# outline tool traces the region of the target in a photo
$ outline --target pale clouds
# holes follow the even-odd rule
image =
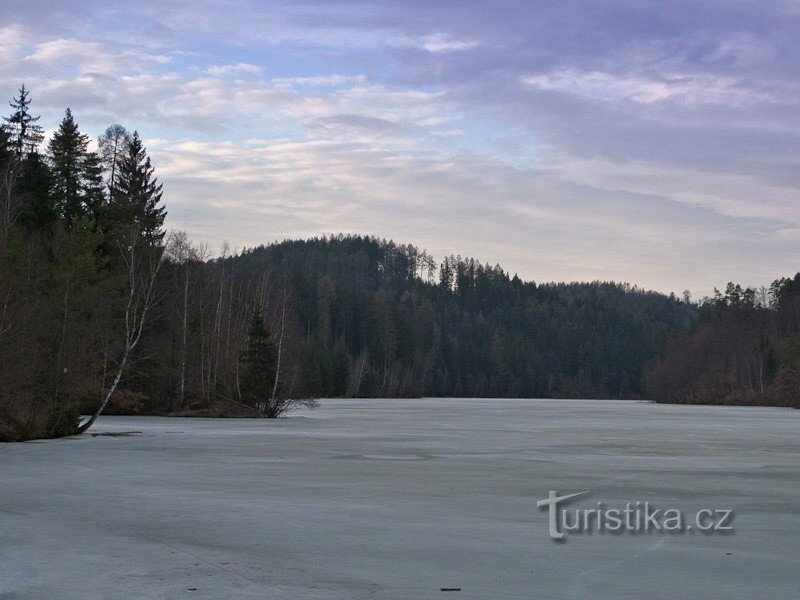
[[[668,73],[658,79],[636,76],[615,76],[609,73],[597,72],[582,73],[571,70],[567,70],[538,75],[522,76],[522,83],[527,86],[544,90],[553,90],[600,100],[628,100],[646,104],[669,100],[691,105],[713,103],[731,106],[770,102],[772,97],[768,94],[756,92],[747,89],[740,80],[728,77],[685,75]]]
[[[179,183],[171,208],[173,223],[217,244],[224,238],[239,248],[275,239],[349,231],[391,237],[420,244],[440,257],[454,250],[489,260],[502,255],[505,268],[547,280],[603,278],[625,280],[663,289],[709,291],[704,273],[696,271],[697,262],[712,266],[721,278],[734,278],[739,269],[757,269],[765,256],[787,269],[791,262],[781,262],[781,254],[794,252],[789,236],[766,225],[719,221],[708,208],[678,208],[663,196],[604,190],[562,181],[558,173],[514,169],[500,161],[472,154],[412,157],[368,144],[324,141],[253,140],[245,144],[186,142],[152,148],[165,178]],[[740,260],[729,260],[730,245],[742,247]],[[235,236],[220,235],[235,225]]]
[[[2,27],[0,30],[0,72],[8,70],[14,60],[18,61],[22,42],[22,35],[20,30],[15,27]]]
[[[443,33],[437,33],[423,37],[420,41],[410,42],[410,45],[416,45],[432,53],[441,53],[462,51],[471,49],[476,47],[479,43],[472,41],[460,40]]]
[[[166,187],[171,223],[199,236],[250,245],[286,237],[345,231],[372,233],[417,243],[437,253],[473,254],[535,279],[624,279],[664,290],[706,292],[730,279],[760,284],[800,267],[800,79],[798,75],[800,14],[787,3],[707,2],[598,3],[440,2],[354,0],[333,4],[307,0],[292,2],[137,2],[70,3],[60,12],[38,11],[47,18],[31,19],[29,10],[10,8],[0,35],[0,85],[9,98],[24,80],[50,128],[69,105],[85,130],[95,134],[114,121],[142,130]]]
[[[31,64],[43,74],[52,74],[67,71],[75,71],[80,74],[96,72],[106,74],[147,71],[149,67],[168,63],[171,59],[165,55],[154,55],[132,49],[114,51],[97,42],[86,42],[74,39],[56,39],[37,44],[24,60]]]
[[[449,119],[435,120],[447,110],[452,117],[456,112],[444,102],[441,93],[392,89],[380,84],[366,82],[363,78],[343,79],[331,79],[331,83],[263,79],[250,81],[210,77],[199,77],[188,81],[182,81],[174,84],[172,97],[166,102],[161,102],[161,111],[168,120],[170,116],[179,117],[187,127],[193,127],[201,131],[233,130],[239,119],[247,119],[251,127],[262,125],[283,126],[292,123],[310,133],[316,133],[322,137],[339,136],[355,133],[361,138],[367,133],[374,137],[384,134],[400,134],[409,139],[414,132],[422,133],[427,132],[432,136],[450,134]]]
[[[229,76],[247,76],[258,75],[264,70],[259,66],[247,63],[239,62],[240,63],[225,65],[215,65],[207,68],[207,73],[212,76],[216,77]]]
[[[565,161],[552,165],[552,170],[561,180],[569,181],[597,189],[613,190],[620,189],[634,193],[648,195],[661,195],[674,201],[709,209],[725,217],[771,221],[775,223],[800,224],[800,205],[796,187],[767,184],[749,175],[724,172],[715,173],[689,168],[672,168],[650,163],[634,162],[617,163],[594,159],[588,160]]]

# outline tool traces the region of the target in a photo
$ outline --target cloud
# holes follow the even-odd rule
[[[751,281],[796,268],[800,197],[800,76],[799,12],[789,4],[674,0],[652,3],[505,3],[496,11],[484,3],[350,0],[332,5],[321,0],[208,2],[64,3],[61,12],[34,5],[9,6],[0,33],[0,85],[9,98],[24,80],[45,125],[52,127],[70,105],[85,130],[95,134],[114,121],[143,131],[169,189],[170,219],[199,235],[225,237],[239,244],[340,230],[378,233],[448,252],[472,253],[537,279],[618,278],[676,290],[740,279]]]
[[[762,181],[747,174],[725,173],[711,173],[697,169],[685,168],[673,168],[641,162],[629,162],[621,163],[596,159],[564,162],[552,166],[559,179],[610,191],[621,190],[630,193],[653,196],[659,195],[672,201],[708,209],[726,217],[759,221],[770,221],[776,224],[800,224],[800,208],[796,187],[788,185],[767,185]]]
[[[96,73],[105,75],[123,72],[142,72],[154,65],[167,64],[171,57],[161,54],[150,54],[134,49],[126,49],[114,51],[97,42],[88,42],[75,39],[56,39],[37,44],[29,55],[24,60],[36,64],[44,73],[54,73],[75,72],[79,74]]]
[[[315,118],[306,123],[307,130],[315,137],[334,139],[346,139],[352,141],[367,141],[372,140],[384,142],[391,138],[408,137],[413,133],[413,129],[407,125],[384,119],[350,114],[352,115],[337,115],[326,117]]]
[[[438,33],[425,36],[417,43],[423,48],[429,52],[434,53],[452,52],[468,50],[476,47],[479,43],[472,41],[467,41],[456,39],[444,33]]]
[[[254,140],[247,144],[186,142],[158,147],[154,155],[170,197],[172,222],[206,238],[219,241],[222,233],[235,247],[250,246],[269,240],[345,231],[377,234],[423,245],[440,257],[452,251],[473,255],[540,281],[558,279],[606,279],[629,280],[660,289],[710,291],[706,272],[715,272],[713,283],[732,278],[738,272],[758,273],[765,254],[778,267],[788,268],[797,253],[787,233],[778,225],[762,222],[720,221],[710,209],[673,202],[666,196],[606,189],[562,180],[559,173],[515,169],[495,159],[471,154],[430,154],[416,157],[364,143],[336,141]]]
[[[330,75],[325,75],[306,77],[275,78],[270,81],[277,87],[295,89],[293,88],[306,86],[313,87],[339,87],[344,85],[363,84],[367,81],[364,75],[350,75],[332,74]]]
[[[630,76],[615,76],[609,73],[595,72],[583,73],[572,70],[565,70],[539,75],[525,75],[520,79],[525,86],[542,90],[553,90],[600,100],[630,100],[634,102],[647,104],[669,100],[689,104],[717,103],[732,106],[746,103],[769,102],[771,98],[768,94],[756,92],[743,88],[739,80],[728,77],[665,74],[659,79]]]
[[[22,42],[23,36],[21,31],[18,27],[12,26],[0,27],[0,71],[8,69],[13,60],[17,60],[22,48]]]
[[[260,67],[249,63],[240,62],[235,64],[210,66],[205,70],[208,74],[214,77],[236,76],[259,75],[264,70]]]

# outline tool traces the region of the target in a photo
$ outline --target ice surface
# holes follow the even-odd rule
[[[138,417],[102,417],[92,432],[142,431],[132,436],[100,436],[0,445],[0,599],[52,599],[178,598],[396,599],[459,598],[503,599],[570,598],[798,598],[800,577],[800,411],[784,409],[655,405],[637,402],[427,399],[419,400],[324,400],[316,411],[302,411],[280,420],[214,420]],[[733,534],[574,534],[564,543],[553,542],[547,535],[547,513],[535,507],[550,489],[565,493],[591,490],[587,506],[600,499],[608,507],[645,499],[662,508],[736,510]]]

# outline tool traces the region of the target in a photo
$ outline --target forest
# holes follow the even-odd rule
[[[766,405],[800,407],[800,272],[792,278],[785,277],[775,280],[768,289],[755,289],[729,283],[724,293],[719,291],[699,306],[697,322],[690,329],[673,336],[662,359],[650,368],[646,376],[647,389],[654,401],[675,403]]]
[[[139,134],[115,123],[95,141],[81,131],[69,108],[46,145],[28,90],[22,86],[0,131],[0,441],[69,435],[86,431],[101,413],[200,416],[277,416],[324,397],[467,397],[652,398],[658,401],[795,404],[800,384],[800,278],[778,280],[761,303],[752,290],[730,285],[727,292],[700,304],[616,282],[535,283],[469,257],[449,256],[438,261],[422,249],[370,236],[341,235],[277,242],[236,252],[214,251],[180,231],[166,231],[164,192]]]

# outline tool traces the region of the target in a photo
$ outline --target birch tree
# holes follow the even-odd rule
[[[19,173],[17,161],[8,156],[0,158],[0,251],[4,248],[12,229],[22,214],[24,203],[21,195],[16,190]],[[0,128],[0,153],[5,145],[7,136],[4,131]]]
[[[287,282],[285,280],[282,298],[280,324],[277,349],[277,355],[274,382],[270,399],[268,416],[277,416],[283,413],[288,407],[288,403],[285,399],[281,401],[278,397],[278,391],[281,374],[281,362],[283,355],[283,346],[286,323],[286,315],[287,303],[289,298]]]
[[[158,275],[164,261],[165,253],[160,246],[148,246],[136,243],[140,238],[142,232],[133,228],[128,246],[124,247],[120,244],[120,255],[125,267],[124,302],[124,329],[120,354],[117,364],[115,374],[96,411],[84,422],[78,426],[77,433],[81,434],[90,428],[101,414],[116,391],[131,360],[133,353],[140,342],[153,308],[157,302],[156,286]]]
[[[181,344],[180,348],[178,402],[180,407],[184,407],[186,395],[187,375],[186,376],[187,363],[189,312],[190,285],[192,277],[192,264],[201,260],[200,252],[190,242],[188,236],[184,231],[176,230],[169,235],[166,249],[169,259],[182,271],[179,275],[179,292],[180,296],[178,320],[180,327]]]

